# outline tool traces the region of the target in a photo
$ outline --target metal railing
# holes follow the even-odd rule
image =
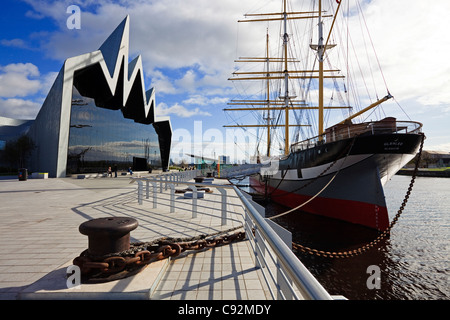
[[[243,223],[247,238],[250,242],[255,256],[255,267],[261,270],[273,299],[293,299],[332,300],[333,298],[314,277],[300,261],[285,242],[279,236],[255,207],[253,201],[245,196],[236,186],[228,184],[224,185],[219,184],[190,182],[197,175],[196,170],[173,173],[167,173],[160,176],[132,178],[138,185],[138,203],[143,205],[144,199],[152,197],[151,202],[155,209],[158,205],[158,199],[162,201],[162,197],[158,198],[158,188],[160,193],[170,188],[170,198],[169,202],[170,212],[175,212],[175,185],[187,185],[192,191],[192,218],[196,218],[199,212],[197,187],[216,188],[220,193],[221,201],[221,224],[226,226],[227,222],[228,205],[237,205],[228,203],[229,198],[238,198],[243,211]],[[236,195],[227,194],[227,190],[233,190]],[[207,199],[208,203],[215,200]]]

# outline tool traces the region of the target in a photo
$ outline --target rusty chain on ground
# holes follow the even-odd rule
[[[130,248],[124,252],[113,253],[102,256],[94,256],[90,255],[87,249],[73,260],[73,264],[80,268],[83,283],[92,283],[105,282],[120,279],[138,273],[144,267],[152,262],[162,260],[171,257],[176,257],[181,253],[188,250],[200,250],[229,244],[236,241],[240,241],[245,239],[245,232],[236,232],[232,234],[226,234],[244,227],[241,226],[207,235],[203,235],[187,238],[162,237],[149,242],[144,242],[130,243]]]
[[[314,249],[293,242],[292,247],[299,252],[306,253],[323,257],[334,258],[344,258],[353,257],[361,254],[372,248],[388,235],[389,235],[391,230],[398,220],[404,209],[407,203],[415,182],[420,161],[424,142],[426,136],[422,133],[422,138],[419,150],[411,180],[405,196],[399,209],[397,213],[390,224],[388,228],[381,233],[378,237],[369,243],[357,249],[339,252],[333,252]]]

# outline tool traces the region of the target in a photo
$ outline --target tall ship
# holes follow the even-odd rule
[[[243,97],[231,100],[225,111],[229,114],[253,114],[256,123],[244,124],[241,116],[230,117],[235,122],[224,127],[254,128],[259,139],[255,159],[266,165],[248,178],[254,191],[286,207],[336,219],[382,231],[389,227],[389,219],[383,187],[397,171],[414,158],[424,137],[421,123],[409,120],[401,121],[384,113],[382,103],[395,100],[385,85],[381,99],[367,88],[369,83],[378,84],[373,72],[376,68],[381,75],[381,83],[386,84],[376,54],[365,54],[373,47],[370,36],[350,36],[350,28],[354,26],[365,32],[367,28],[364,18],[355,18],[363,12],[358,0],[352,5],[346,0],[287,1],[281,0],[281,10],[263,13],[247,13],[241,23],[260,22],[259,29],[263,30],[264,55],[241,57],[235,61],[240,65],[251,66],[248,71],[238,66],[230,79],[240,89],[243,83],[251,83],[254,89],[243,89]],[[369,71],[369,81],[359,75],[359,71]],[[275,36],[268,30],[277,23]],[[271,46],[271,42],[280,43],[275,51]],[[301,5],[301,10],[293,9],[294,3]],[[345,66],[345,70],[337,65],[333,58]],[[364,44],[360,45],[355,41],[363,39]],[[295,34],[300,34],[300,40],[296,40]],[[339,39],[344,45],[337,45]],[[336,110],[342,111],[336,116]]]

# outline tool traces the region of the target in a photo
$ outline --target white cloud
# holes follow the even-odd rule
[[[202,111],[198,108],[196,108],[192,110],[190,110],[181,105],[177,103],[176,103],[170,107],[165,104],[166,103],[161,103],[157,105],[155,112],[156,116],[161,116],[174,115],[178,116],[182,118],[188,118],[194,116],[213,116],[208,112]]]
[[[18,63],[14,64],[9,64],[5,66],[0,66],[0,115],[3,116],[21,119],[33,119],[37,114],[42,104],[44,96],[47,95],[57,75],[57,72],[51,72],[41,75],[37,66],[31,63]]]
[[[448,89],[450,82],[448,75],[450,68],[443,60],[450,49],[447,33],[450,26],[447,15],[450,10],[450,2],[446,0],[438,0],[433,2],[400,0],[393,1],[387,0],[374,0],[365,5],[365,22],[352,17],[351,22],[352,29],[365,28],[366,23],[377,54],[370,59],[373,71],[379,73],[376,58],[378,57],[388,87],[393,95],[400,100],[415,99],[422,105],[436,105],[450,101],[450,93]],[[357,48],[361,61],[361,67],[367,67],[368,63],[364,63],[366,55],[365,50],[372,50],[370,42],[366,39],[368,48],[361,46]],[[383,83],[379,77],[378,88],[385,88]],[[371,84],[370,71],[366,80]],[[356,41],[362,39],[354,39],[356,47]]]
[[[224,98],[220,97],[209,98],[203,95],[192,95],[187,99],[183,101],[183,103],[193,105],[198,105],[202,106],[218,104],[222,104],[228,102],[229,100],[228,98]]]
[[[192,70],[188,70],[182,78],[175,81],[175,84],[179,87],[185,91],[189,92],[193,92],[195,91],[197,87],[196,82],[196,76],[195,71]]]
[[[202,74],[191,69],[176,80],[171,80],[165,75],[156,76],[152,83],[160,93],[178,93],[182,90],[192,93],[200,86],[226,86],[226,79],[233,68],[233,60],[241,53],[260,55],[264,45],[266,23],[242,24],[235,23],[246,12],[261,12],[260,4],[253,0],[245,4],[239,0],[215,1],[202,0],[138,1],[124,1],[120,2],[80,0],[75,2],[82,9],[82,26],[80,30],[68,30],[65,23],[68,16],[65,10],[70,3],[66,1],[27,1],[34,9],[33,14],[39,17],[50,17],[58,23],[60,30],[52,32],[41,38],[44,44],[43,48],[49,56],[62,60],[74,55],[89,52],[98,47],[110,33],[128,13],[131,18],[130,50],[135,54],[142,54],[145,72],[154,75],[153,70],[165,68],[176,69],[195,65]],[[373,0],[369,2],[359,1],[365,12],[365,23],[352,16],[349,22],[352,29],[364,29],[367,22],[390,91],[398,98],[405,99],[417,98],[421,104],[438,104],[448,100],[450,91],[444,90],[450,84],[447,75],[448,71],[440,61],[448,52],[450,44],[445,40],[448,24],[445,14],[450,11],[450,1],[438,0],[434,2],[402,0]],[[366,46],[356,47],[361,58],[361,67],[368,69],[364,59]],[[274,11],[280,10],[278,1],[266,1],[265,5],[274,5]],[[383,81],[378,79],[377,87],[381,89],[379,95],[385,94]],[[279,33],[270,38],[272,43],[279,43]],[[370,65],[376,67],[377,61],[372,56]],[[255,31],[261,34],[261,38],[254,38]],[[340,29],[345,30],[345,24],[341,24]]]
[[[13,97],[21,97],[36,93],[40,90],[41,85],[40,81],[35,78],[39,76],[39,71],[37,67],[30,63],[19,63],[15,64],[11,64],[4,66],[0,66],[0,97],[4,97],[8,98]]]
[[[150,80],[148,87],[155,87],[158,96],[181,94],[178,103],[170,102],[159,104],[155,111],[160,115],[175,115],[181,118],[212,115],[201,108],[186,108],[224,103],[228,95],[236,96],[232,83],[227,80],[235,66],[233,60],[240,56],[264,56],[266,23],[244,24],[235,23],[245,12],[262,12],[261,2],[236,0],[218,1],[203,0],[109,1],[76,0],[82,11],[81,30],[67,30],[66,25],[66,8],[70,1],[26,0],[35,9],[26,15],[37,18],[50,17],[59,25],[59,30],[33,33],[33,40],[42,42],[41,50],[49,57],[61,60],[97,49],[126,15],[130,14],[130,58],[138,54],[142,55],[145,77]],[[450,46],[447,35],[450,25],[446,16],[450,9],[450,0],[425,1],[397,0],[358,0],[364,11],[365,21],[356,19],[352,14],[348,21],[352,29],[365,30],[367,24],[371,38],[366,38],[366,45],[360,45],[361,36],[355,34],[349,47],[354,47],[360,59],[359,66],[367,76],[365,84],[359,75],[355,75],[355,85],[362,96],[361,104],[364,108],[367,102],[365,85],[371,86],[375,82],[378,94],[371,93],[372,101],[386,94],[383,78],[379,74],[377,58],[378,58],[389,90],[410,115],[418,116],[417,121],[432,106],[441,110],[449,107],[450,95],[448,74],[450,69],[444,61]],[[38,92],[45,82],[33,74],[32,67],[28,72],[0,73],[2,75],[14,75],[18,86],[9,89],[0,84],[0,91],[9,95],[3,98],[24,97],[26,93]],[[340,52],[348,46],[337,37],[338,46],[328,53],[344,57]],[[266,12],[280,11],[279,1],[264,1],[263,5],[276,5]],[[272,45],[279,44],[280,36],[278,28],[270,39]],[[3,45],[25,45],[18,39],[4,40]],[[378,55],[367,58],[366,51],[372,51],[371,39]],[[335,24],[342,34],[346,33],[346,22]],[[344,69],[347,62],[343,59],[336,67]],[[392,103],[383,105],[389,116]],[[377,78],[371,79],[371,72],[378,74]],[[347,7],[344,2],[341,12]],[[314,20],[311,24],[316,28]]]
[[[17,63],[15,64],[9,64],[5,66],[0,66],[0,97],[6,98],[19,97],[24,97],[40,93],[47,94],[57,75],[57,72],[52,72],[42,75],[40,73],[38,67],[31,63]]]
[[[68,16],[65,10],[69,2],[26,0],[34,9],[35,15],[49,17],[56,21],[60,29],[50,33],[46,37],[42,37],[43,47],[48,56],[61,60],[74,55],[92,51],[93,47],[98,48],[105,39],[127,14],[131,17],[130,51],[135,54],[142,54],[144,66],[149,72],[155,68],[170,68],[174,69],[198,64],[203,73],[215,74],[217,70],[231,70],[232,62],[230,58],[235,51],[237,19],[241,17],[245,6],[238,0],[219,1],[199,0],[186,1],[182,0],[158,1],[128,1],[124,2],[96,1],[95,7],[89,6],[93,1],[76,1],[81,9],[81,30],[69,30],[65,27]]]
[[[171,80],[168,76],[163,74],[162,72],[157,70],[158,71],[155,71],[151,72],[151,80],[150,87],[154,87],[157,91],[159,93],[174,94],[178,91],[177,90],[174,86]]]
[[[39,1],[26,0],[34,9],[26,14],[33,19],[52,18],[60,28],[43,32],[36,32],[32,34],[34,41],[41,43],[41,49],[45,56],[52,59],[63,61],[67,58],[96,50],[124,18],[130,14],[130,59],[137,54],[142,54],[147,89],[153,86],[160,95],[171,95],[185,93],[193,94],[213,95],[218,97],[207,102],[213,104],[224,101],[223,96],[229,92],[231,83],[226,80],[232,68],[236,41],[237,19],[243,16],[243,3],[238,0],[229,0],[225,2],[213,2],[206,0],[193,0],[188,2],[181,0],[159,1],[128,1],[122,2],[100,1],[76,1],[81,9],[81,30],[69,30],[66,26],[67,13],[66,8],[71,3],[64,1],[39,0]],[[175,113],[181,117],[210,116],[210,113],[197,108],[190,110],[179,104],[162,105],[159,109],[159,114],[164,115]],[[179,73],[181,67],[184,73]],[[40,83],[35,83],[37,88]]]
[[[446,152],[450,152],[450,143],[444,143],[442,144],[432,145],[428,147],[427,146],[427,150],[438,151]]]
[[[0,99],[0,115],[6,117],[17,119],[34,119],[36,116],[42,104],[28,100],[13,98],[10,99]]]
[[[9,40],[5,39],[2,39],[0,42],[1,45],[9,47],[23,48],[27,50],[28,46],[23,39],[20,39],[16,38],[14,39]]]
[[[195,160],[186,155],[191,154],[203,157],[208,160],[212,161],[216,161],[217,157],[221,155],[229,155],[232,162],[244,159],[248,162],[252,159],[249,158],[254,154],[254,147],[256,144],[256,129],[243,130],[242,128],[229,128],[224,131],[214,128],[206,128],[204,121],[192,121],[188,127],[174,129],[172,137],[171,157],[175,162],[183,160],[190,162]]]

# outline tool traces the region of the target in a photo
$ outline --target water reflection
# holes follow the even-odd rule
[[[450,249],[449,245],[450,231],[450,199],[447,195],[450,191],[450,179],[442,178],[418,178],[406,207],[389,237],[381,241],[368,251],[360,255],[349,258],[327,258],[304,253],[296,254],[299,258],[330,294],[341,295],[353,300],[427,300],[450,299],[449,277],[450,273]],[[276,219],[275,221],[292,232],[294,242],[320,250],[329,251],[344,251],[359,248],[377,237],[378,233],[366,228],[302,212],[295,212]],[[397,212],[406,192],[410,178],[405,176],[394,176],[385,188],[385,193],[391,220]],[[366,269],[371,265],[379,266],[381,289],[368,289],[367,282],[370,275]],[[266,205],[266,217],[286,211],[285,207],[272,203]]]
[[[350,299],[376,299],[379,295],[380,290],[368,290],[367,285],[367,280],[370,275],[367,271],[368,266],[374,265],[380,268],[382,277],[390,262],[388,249],[390,239],[383,239],[367,252],[363,254],[348,258],[328,258],[312,254],[295,252],[301,261],[327,290],[331,295],[342,295]],[[378,232],[367,228],[303,212],[296,212],[276,219],[276,222],[292,232],[293,242],[319,250],[341,252],[357,249],[367,244],[378,236]],[[277,212],[282,212],[287,209],[275,204],[271,203],[266,206],[267,217]],[[381,281],[383,287],[390,286],[389,281]]]
[[[68,157],[67,173],[73,173],[103,172],[110,166],[117,166],[117,170],[125,170],[130,167],[138,171],[147,170],[152,167],[160,167],[161,165],[158,137],[153,126],[143,124],[124,118],[121,111],[96,107],[93,99],[83,97],[73,88],[73,99],[70,122]]]

